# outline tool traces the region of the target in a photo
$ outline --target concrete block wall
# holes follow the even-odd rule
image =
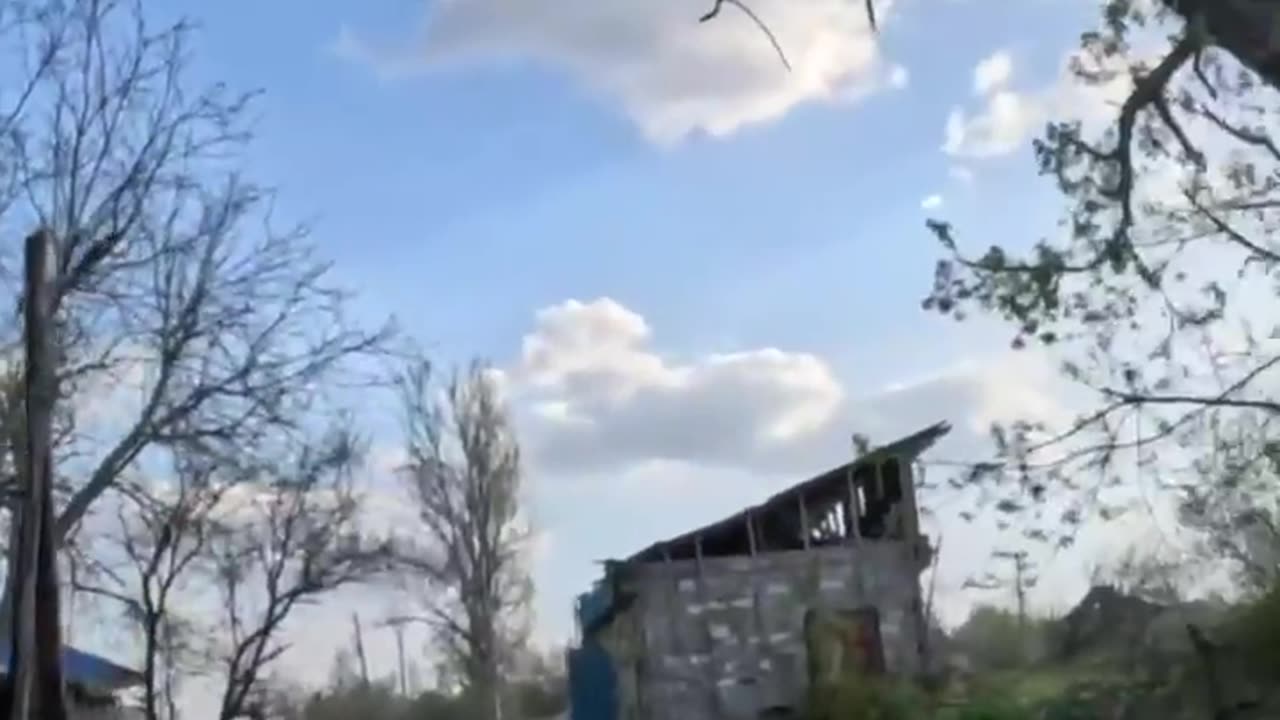
[[[632,569],[626,588],[637,595],[634,605],[605,633],[620,676],[621,717],[625,720],[692,720],[757,717],[759,710],[775,706],[797,706],[808,686],[808,661],[804,635],[805,615],[811,610],[843,610],[874,605],[878,610],[887,671],[897,674],[911,674],[919,671],[918,566],[910,543],[895,541],[865,541],[856,547],[844,545],[789,552],[640,565]]]

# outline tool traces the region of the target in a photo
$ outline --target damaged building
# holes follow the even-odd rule
[[[711,720],[786,716],[802,706],[812,683],[832,674],[850,671],[915,676],[926,670],[927,634],[919,578],[930,561],[930,547],[920,529],[912,462],[950,428],[942,423],[866,453],[723,520],[656,543],[624,560],[607,562],[603,579],[578,599],[576,610],[580,641],[569,654],[571,720]]]

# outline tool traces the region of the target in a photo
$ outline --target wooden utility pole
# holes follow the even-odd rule
[[[932,569],[927,594],[922,613],[923,629],[921,638],[923,659],[927,670],[931,671],[936,668],[934,653],[937,649],[932,646],[936,585],[939,572],[943,537],[940,535],[932,553],[931,562]]]
[[[402,625],[397,625],[394,629],[396,642],[397,654],[397,664],[400,693],[402,697],[408,697],[406,662],[404,644],[404,629]]]
[[[1019,628],[1020,632],[1025,632],[1025,628],[1027,615],[1026,610],[1026,590],[1034,585],[1035,578],[1028,576],[1028,552],[1024,551],[1002,551],[994,553],[994,557],[1011,562],[1014,567],[1013,589],[1016,603]]]
[[[1032,572],[1032,565],[1025,550],[1017,551],[999,551],[992,554],[994,558],[1012,563],[1014,571],[1012,580],[1002,578],[989,574],[985,580],[970,579],[965,581],[964,587],[986,590],[996,590],[1012,585],[1016,605],[1018,637],[1022,652],[1026,652],[1027,624],[1027,591],[1035,586],[1038,579]]]
[[[55,283],[57,266],[53,234],[43,228],[27,238],[25,248],[25,283],[24,294],[26,461],[20,469],[20,498],[15,519],[19,524],[16,566],[10,568],[17,584],[10,622],[10,670],[7,684],[10,720],[67,720],[61,666],[61,635],[55,542],[53,536],[51,430],[53,409],[56,401]]]
[[[407,668],[404,645],[404,630],[406,625],[413,622],[421,622],[420,618],[408,616],[394,616],[382,621],[381,626],[392,628],[395,634],[397,651],[397,670],[400,695],[404,697],[408,697],[408,685]]]
[[[369,670],[367,660],[363,639],[362,631],[358,613],[353,612],[352,617],[354,633],[354,640],[355,648],[360,670],[360,677],[362,685],[367,688],[370,684]]]

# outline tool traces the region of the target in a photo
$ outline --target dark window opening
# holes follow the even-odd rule
[[[904,480],[901,465],[896,458],[888,458],[881,465],[881,475],[883,482],[884,497],[888,502],[895,503],[900,502],[904,495],[902,485]]]
[[[750,522],[746,513],[705,529],[697,536],[686,536],[667,545],[662,560],[683,561],[703,557],[728,557],[750,555],[753,548],[758,553],[798,550],[848,542],[857,537],[872,539],[899,539],[904,537],[903,512],[892,512],[901,505],[905,496],[903,465],[898,459],[890,457],[878,463],[862,463],[854,469],[851,498],[849,477],[846,470],[834,471],[824,482],[804,488],[803,511],[800,497],[794,496],[751,510]]]
[[[892,511],[901,505],[904,496],[902,464],[896,458],[888,458],[879,465],[877,474],[874,467],[868,467],[868,477],[859,484],[863,497],[860,527],[862,537],[875,539],[903,537],[903,528],[901,524],[901,512],[895,516]]]

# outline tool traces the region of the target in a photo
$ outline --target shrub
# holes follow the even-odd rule
[[[813,689],[805,720],[1030,720],[1041,717],[1014,700],[998,693],[984,693],[961,705],[943,709],[938,708],[921,688],[909,682],[888,678],[846,677],[840,680],[824,684]],[[1055,716],[1052,720],[1083,720],[1074,716]]]
[[[890,679],[849,676],[837,681],[823,684],[813,688],[807,720],[920,720],[931,717],[928,701],[922,690],[906,682]]]
[[[1280,585],[1277,585],[1255,600],[1242,607],[1228,625],[1227,630],[1229,642],[1242,650],[1250,666],[1269,674],[1268,680],[1280,680]]]
[[[1032,715],[1025,710],[1015,703],[1002,699],[993,697],[977,699],[955,710],[948,720],[1028,720]]]
[[[1021,668],[1043,657],[1052,622],[1043,618],[1028,618],[1021,623],[1016,614],[1007,610],[991,606],[977,606],[964,623],[951,634],[951,646],[969,659],[978,670],[1001,670]]]

